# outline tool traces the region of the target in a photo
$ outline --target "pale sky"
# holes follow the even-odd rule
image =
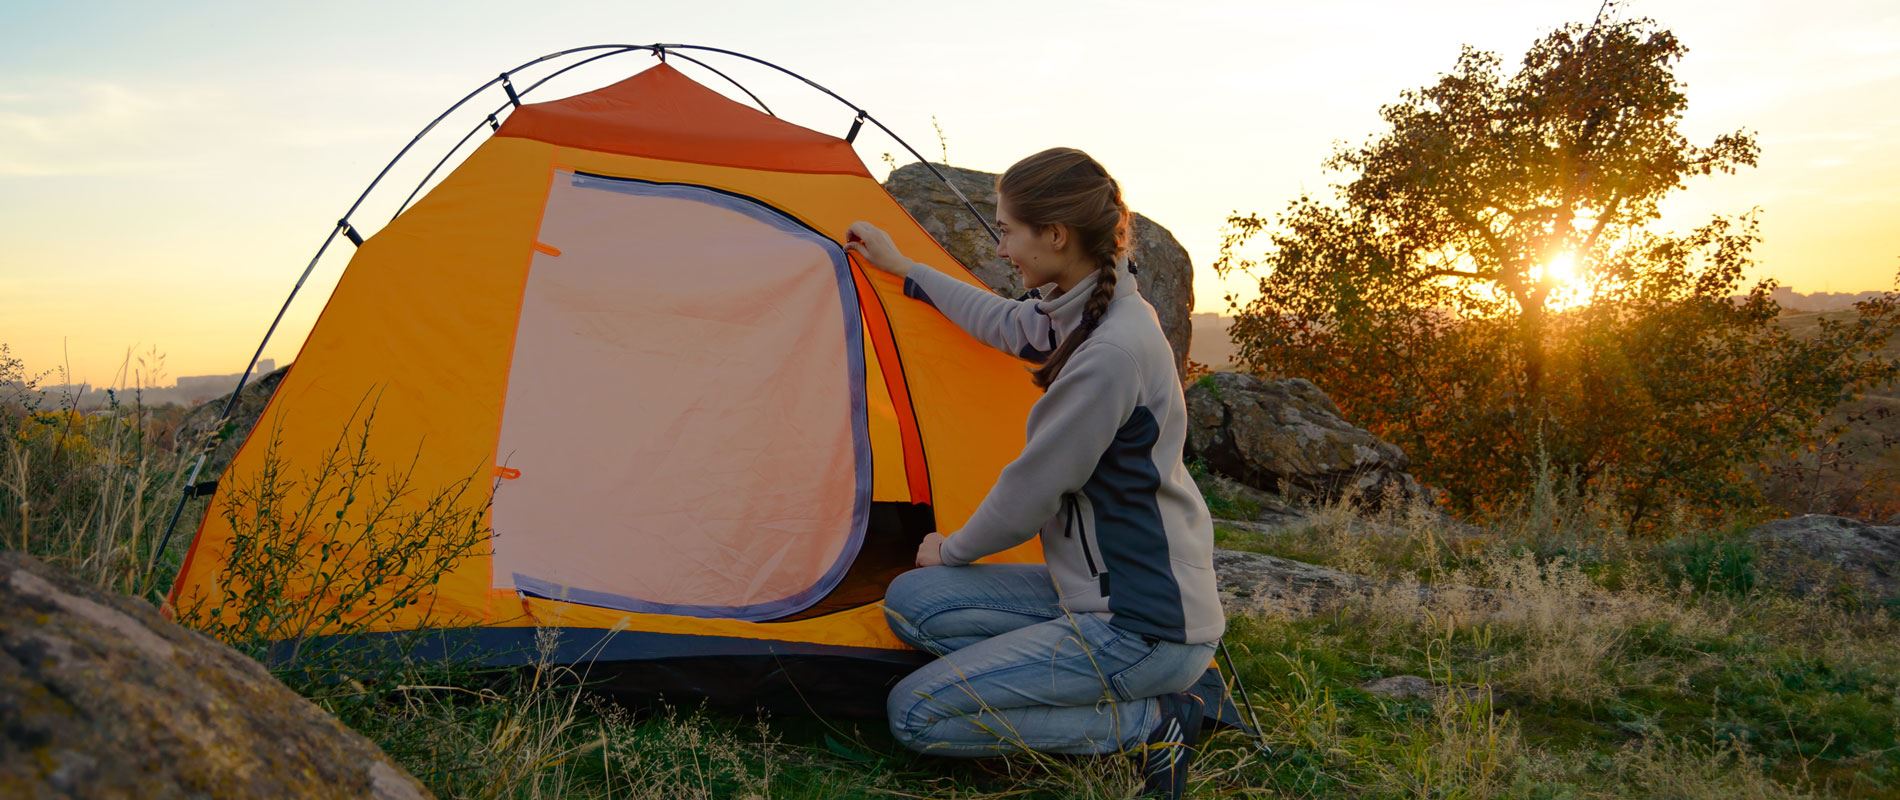
[[[1545,31],[1595,13],[1597,1],[1462,0],[1442,2],[739,3],[685,2],[387,3],[106,3],[0,0],[0,338],[35,371],[70,363],[75,379],[109,383],[128,351],[164,353],[164,377],[239,371],[319,241],[386,160],[440,110],[497,72],[544,53],[582,44],[684,42],[738,49],[796,70],[867,108],[934,160],[941,156],[932,117],[943,127],[952,163],[994,171],[1033,151],[1061,144],[1087,149],[1120,178],[1131,205],[1171,229],[1193,256],[1198,311],[1222,311],[1224,288],[1212,273],[1225,218],[1234,211],[1275,213],[1303,191],[1320,191],[1337,179],[1319,168],[1336,141],[1358,142],[1378,130],[1377,108],[1451,67],[1463,42],[1498,52],[1509,66]],[[1758,272],[1803,292],[1890,289],[1900,257],[1900,5],[1887,0],[1746,1],[1632,0],[1627,13],[1655,17],[1691,49],[1678,71],[1691,99],[1684,129],[1697,144],[1741,127],[1758,133],[1762,166],[1737,176],[1695,180],[1667,206],[1666,226],[1682,230],[1712,214],[1763,209]],[[731,61],[716,61],[791,121],[842,135],[851,114],[801,85]],[[289,362],[348,260],[346,245],[321,262],[264,355]],[[370,233],[477,115],[425,143],[353,220]],[[529,101],[586,91],[646,67],[651,57],[626,54],[551,83]],[[874,175],[884,175],[883,152],[911,161],[894,143],[867,129],[857,148]],[[717,79],[684,64],[681,69],[718,89]]]

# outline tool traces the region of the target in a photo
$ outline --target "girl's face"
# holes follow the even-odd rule
[[[1025,287],[1036,287],[1055,282],[1065,290],[1086,276],[1089,271],[1085,264],[1078,272],[1072,236],[1064,226],[1053,225],[1038,229],[1015,218],[1007,202],[999,198],[996,220],[1000,237],[996,250],[998,256],[1011,262],[1022,273]]]

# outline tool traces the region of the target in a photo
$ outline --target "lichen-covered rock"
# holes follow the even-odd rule
[[[1290,498],[1306,497],[1329,501],[1346,495],[1369,504],[1424,497],[1424,490],[1407,471],[1408,461],[1401,449],[1342,419],[1334,403],[1311,382],[1301,379],[1265,381],[1247,374],[1222,372],[1207,376],[1188,388],[1186,395],[1189,421],[1186,455],[1202,460],[1209,468],[1251,486]]]
[[[1852,588],[1864,591],[1879,601],[1890,602],[1900,597],[1900,526],[1873,525],[1838,516],[1812,514],[1765,523],[1748,531],[1746,536],[1762,552],[1761,569],[1767,578],[1784,590],[1797,594],[1827,593],[1839,588]]]
[[[1441,694],[1441,689],[1423,677],[1411,675],[1400,675],[1381,678],[1362,683],[1359,688],[1369,694],[1396,700],[1434,700]]]
[[[1216,549],[1214,553],[1214,566],[1223,607],[1228,613],[1253,612],[1282,617],[1302,617],[1334,606],[1349,594],[1363,593],[1377,585],[1366,578],[1326,567],[1261,553]]]
[[[922,163],[911,163],[893,171],[883,186],[954,257],[999,294],[1013,299],[1027,292],[1019,273],[1004,260],[996,257],[994,239],[948,187]],[[1189,317],[1193,307],[1192,266],[1187,252],[1166,228],[1137,213],[1133,222],[1134,247],[1131,256],[1139,267],[1136,279],[1141,295],[1153,305],[1174,353],[1178,373],[1183,369],[1192,334]],[[935,165],[988,220],[995,217],[995,174],[943,165]]]
[[[0,552],[0,797],[164,798],[247,797],[424,798],[430,794],[372,744],[275,680],[260,664],[213,640],[163,619],[147,604],[91,588],[17,552]]]

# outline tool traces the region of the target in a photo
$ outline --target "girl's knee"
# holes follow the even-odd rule
[[[897,576],[888,586],[885,598],[885,606],[888,613],[894,611],[910,615],[920,608],[927,595],[927,591],[932,584],[932,574],[942,567],[927,567],[907,571]]]
[[[888,695],[886,707],[888,725],[893,738],[909,749],[922,751],[928,743],[924,738],[931,725],[931,721],[918,712],[920,699],[916,695],[910,681],[903,681]]]
[[[891,629],[902,639],[914,646],[923,646],[919,625],[927,611],[925,607],[931,580],[930,571],[938,568],[932,567],[912,570],[899,575],[888,587],[884,602],[884,612]]]

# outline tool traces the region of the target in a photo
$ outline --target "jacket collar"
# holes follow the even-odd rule
[[[1037,309],[1050,317],[1059,340],[1066,338],[1080,323],[1089,298],[1100,278],[1099,273],[1092,273],[1067,291],[1051,298],[1038,301]],[[1125,257],[1118,260],[1116,268],[1116,283],[1113,295],[1113,301],[1138,293],[1135,277],[1128,269],[1128,261]],[[1055,286],[1051,285],[1043,288],[1053,291]]]

